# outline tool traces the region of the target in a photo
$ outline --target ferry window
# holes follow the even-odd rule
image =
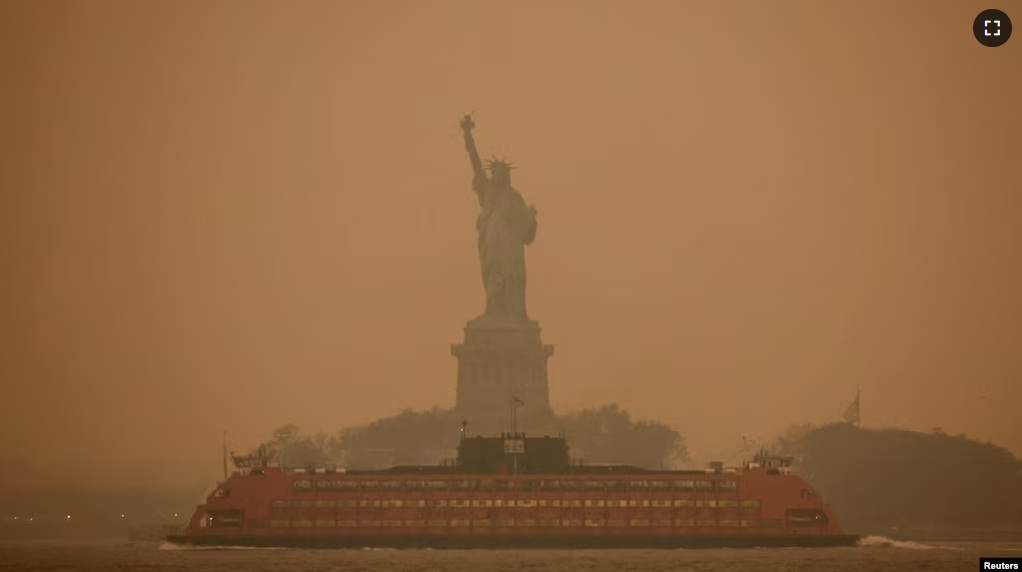
[[[725,519],[720,520],[718,525],[722,527],[739,527],[739,521],[737,520]]]
[[[694,519],[674,519],[674,526],[679,527],[691,527],[695,525]]]
[[[683,499],[677,499],[673,501],[674,507],[691,507],[695,506],[695,502],[693,500]]]
[[[494,480],[480,480],[479,483],[479,490],[494,490]]]
[[[446,490],[448,485],[446,481],[428,481],[427,485],[429,489],[434,490]]]
[[[789,526],[808,527],[824,527],[828,525],[828,520],[825,514],[820,509],[789,509],[787,512],[787,521]]]
[[[709,491],[713,490],[713,481],[704,480],[695,481],[695,489],[698,491]]]
[[[381,526],[390,527],[399,527],[403,526],[403,520],[384,520],[381,522]]]
[[[472,507],[479,507],[488,508],[492,506],[492,500],[484,499],[477,499],[472,501]]]
[[[536,526],[536,521],[532,519],[515,519],[515,526],[526,527],[531,527]]]
[[[318,508],[327,508],[336,506],[336,501],[332,500],[317,500],[314,505]]]
[[[313,520],[294,520],[290,522],[292,527],[313,527]]]
[[[380,484],[378,481],[361,481],[359,485],[361,489],[378,489]]]
[[[605,519],[586,519],[585,522],[585,526],[590,527],[600,527],[605,526]]]
[[[629,486],[630,490],[645,491],[648,487],[648,483],[645,481],[630,481]]]
[[[519,507],[533,507],[537,506],[537,501],[534,499],[520,499],[515,503]]]
[[[607,491],[623,491],[627,489],[627,483],[620,481],[605,481],[605,486]]]
[[[341,500],[337,501],[337,506],[341,508],[349,508],[356,507],[358,503],[356,500],[350,499],[348,500]]]
[[[352,489],[357,487],[357,481],[330,480],[320,480],[315,483],[318,489]]]
[[[514,490],[514,482],[510,480],[496,480],[494,483],[495,490]]]
[[[605,501],[597,499],[595,500],[585,500],[584,503],[585,507],[603,507]]]
[[[361,520],[359,524],[363,527],[380,527],[380,520],[374,520]]]
[[[459,480],[457,481],[452,481],[453,488],[465,490],[470,489],[475,489],[477,486],[477,481],[471,480]]]
[[[717,500],[696,500],[696,506],[699,507],[709,508],[713,508],[717,506]]]
[[[291,506],[291,501],[287,500],[274,500],[271,504],[272,507],[277,508],[285,508]]]
[[[555,527],[560,526],[560,520],[547,520],[541,519],[539,522],[539,526],[548,527]]]
[[[355,520],[341,520],[337,521],[337,526],[342,527],[356,527],[357,525],[357,521]]]
[[[503,519],[501,520],[497,520],[496,522],[496,526],[501,527],[513,527],[514,525],[514,520]]]
[[[717,487],[719,491],[726,492],[733,492],[737,490],[737,481],[733,480],[718,480],[717,483]]]
[[[449,501],[449,506],[456,508],[467,508],[471,506],[471,501],[466,499],[457,499]]]
[[[729,508],[742,506],[741,505],[740,501],[736,500],[718,500],[718,506],[722,508]]]
[[[244,513],[241,510],[212,510],[208,512],[210,527],[226,528],[241,527]]]
[[[519,490],[530,491],[539,490],[540,481],[529,479],[528,480],[524,480],[517,482]]]
[[[582,507],[582,501],[577,499],[570,499],[568,500],[562,500],[562,507]]]
[[[608,527],[622,527],[628,525],[628,521],[624,519],[609,519],[606,521]]]
[[[695,486],[694,481],[690,480],[679,480],[674,482],[674,488],[677,490],[687,491],[694,490]]]
[[[706,527],[712,527],[717,525],[717,521],[715,520],[704,519],[702,520],[698,520],[697,522],[697,526]]]
[[[562,520],[562,526],[569,527],[578,527],[582,526],[582,521],[579,519],[572,519],[568,520]]]
[[[653,507],[671,507],[671,500],[663,499],[651,500]]]
[[[604,489],[604,485],[602,481],[594,480],[590,481],[584,481],[584,489],[588,491],[601,491]]]
[[[740,505],[744,508],[760,508],[760,500],[742,500]]]
[[[539,501],[539,507],[561,507],[561,500],[548,500],[544,499]]]
[[[294,506],[299,507],[306,508],[310,508],[314,506],[315,502],[311,500],[301,500],[299,501],[295,501]]]
[[[382,507],[387,508],[399,508],[403,506],[403,501],[398,499],[391,499],[387,500],[382,500]]]
[[[334,520],[315,520],[315,527],[336,527],[336,521]]]
[[[411,489],[420,489],[425,488],[425,481],[417,480],[413,480],[411,481],[406,481],[405,484],[406,488]]]
[[[649,526],[649,520],[647,519],[632,519],[629,523],[630,526]]]
[[[743,527],[754,527],[758,525],[757,521],[753,520],[743,519],[744,520],[740,520],[740,526]]]
[[[627,507],[627,501],[622,499],[616,499],[612,500],[606,500],[607,507]]]
[[[448,521],[446,520],[434,519],[436,520],[428,520],[427,525],[431,527],[444,527],[448,526]]]
[[[434,499],[426,501],[427,507],[438,508],[447,507],[447,499]]]
[[[464,519],[452,519],[450,522],[450,526],[455,527],[466,527],[470,526],[471,521]]]
[[[567,480],[561,480],[560,483],[561,490],[580,490],[581,486],[581,481]]]
[[[397,489],[401,488],[402,482],[400,481],[395,480],[391,481],[383,481],[380,486],[385,489]]]
[[[672,527],[672,521],[668,519],[660,519],[651,521],[651,526],[658,527]]]
[[[422,527],[426,526],[426,520],[419,520],[405,520],[405,526],[410,527]]]
[[[649,507],[649,500],[644,499],[642,500],[628,500],[629,507],[635,508],[633,507]]]
[[[472,526],[477,527],[488,527],[492,526],[492,521],[489,519],[481,519],[472,521]]]
[[[649,483],[649,487],[654,490],[666,490],[670,488],[671,484],[669,481],[652,481]]]
[[[559,490],[560,486],[560,481],[556,480],[542,480],[542,488],[545,490]]]
[[[380,500],[362,500],[358,502],[361,507],[380,508]]]

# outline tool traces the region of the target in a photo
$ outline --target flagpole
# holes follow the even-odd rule
[[[863,429],[863,402],[860,398],[861,390],[857,386],[855,389],[855,429]]]
[[[228,477],[227,452],[227,433],[228,432],[224,431],[223,438],[223,472],[224,480],[226,481]]]

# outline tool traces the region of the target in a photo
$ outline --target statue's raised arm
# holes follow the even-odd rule
[[[463,129],[466,148],[469,155],[474,177],[473,182],[473,188],[477,193],[481,192],[487,180],[487,177],[481,162],[471,130],[476,126],[471,114],[466,114],[463,118],[461,124]]]

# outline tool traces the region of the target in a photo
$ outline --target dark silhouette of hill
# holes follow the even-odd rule
[[[795,455],[797,470],[813,484],[836,511],[846,528],[856,532],[898,529],[935,530],[1004,528],[1022,526],[1022,462],[1003,447],[971,440],[962,435],[950,436],[936,430],[931,434],[893,429],[859,429],[847,424],[834,424],[820,427],[796,427],[780,437],[776,445],[781,453]]]

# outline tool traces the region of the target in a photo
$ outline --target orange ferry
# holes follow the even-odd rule
[[[336,548],[386,547],[403,548],[629,548],[832,546],[856,544],[858,536],[844,534],[833,512],[803,479],[789,472],[790,459],[760,455],[740,469],[726,469],[718,462],[706,471],[644,469],[632,466],[572,465],[565,439],[510,433],[495,437],[462,438],[456,463],[444,466],[399,466],[382,470],[348,470],[324,468],[286,469],[274,465],[265,453],[235,461],[240,469],[220,484],[194,512],[184,533],[167,537],[170,542],[183,545]]]

